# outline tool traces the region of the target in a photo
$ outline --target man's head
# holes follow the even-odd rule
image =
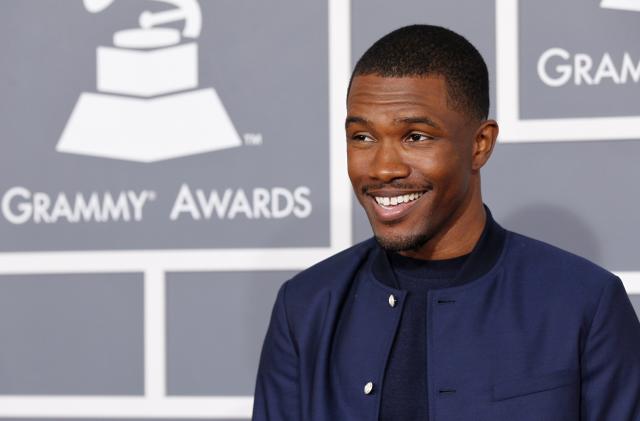
[[[498,131],[495,121],[486,119],[489,106],[487,69],[483,59],[474,47],[461,36],[441,27],[416,25],[396,30],[376,42],[356,64],[350,84],[347,100],[348,114],[346,123],[349,173],[356,195],[366,212],[378,241],[386,248],[425,258],[444,258],[462,254],[475,243],[485,221],[480,192],[479,170],[490,156]]]
[[[386,35],[371,46],[358,61],[353,71],[349,88],[355,76],[374,74],[385,77],[445,76],[447,83],[448,103],[451,108],[483,120],[487,118],[489,109],[489,91],[488,70],[482,57],[475,47],[459,34],[439,26],[425,25],[413,25],[398,29]]]

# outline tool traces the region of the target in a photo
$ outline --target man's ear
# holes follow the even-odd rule
[[[483,167],[490,157],[496,142],[499,131],[498,123],[494,120],[485,120],[479,126],[475,134],[473,146],[472,169],[476,171]]]

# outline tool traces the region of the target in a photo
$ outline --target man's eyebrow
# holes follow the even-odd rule
[[[347,127],[351,124],[357,124],[357,123],[369,126],[370,125],[370,121],[362,117],[356,116],[347,116],[347,117],[345,121],[345,128]]]
[[[432,127],[438,129],[441,127],[432,120],[427,117],[404,117],[400,118],[394,119],[394,123],[409,124],[424,124]],[[368,126],[372,125],[370,121],[362,117],[358,116],[348,116],[345,121],[345,128],[352,124],[362,124]]]
[[[396,123],[411,124],[424,124],[432,127],[438,129],[441,127],[432,120],[427,117],[405,117],[403,118],[394,119],[395,124]]]

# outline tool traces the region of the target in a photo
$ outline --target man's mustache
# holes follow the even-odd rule
[[[362,186],[361,190],[363,194],[367,194],[371,191],[382,190],[395,190],[418,191],[428,191],[432,190],[433,186],[429,183],[425,184],[412,184],[404,182],[392,182],[388,183],[384,183],[370,184]]]

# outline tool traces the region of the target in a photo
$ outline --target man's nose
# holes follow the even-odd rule
[[[400,146],[382,141],[379,145],[372,160],[369,170],[369,175],[371,178],[379,180],[383,182],[388,182],[400,178],[405,178],[409,176],[411,171],[410,167],[403,161],[402,152],[399,150]]]

